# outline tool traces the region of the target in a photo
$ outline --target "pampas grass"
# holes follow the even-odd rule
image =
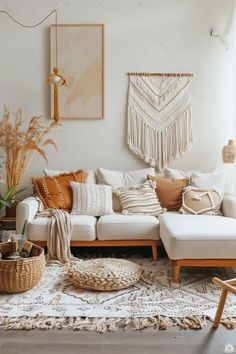
[[[18,109],[14,115],[15,119],[11,122],[9,110],[6,107],[1,121],[0,122],[0,147],[5,163],[5,176],[7,188],[14,188],[14,194],[18,192],[21,185],[27,169],[35,152],[39,153],[43,159],[47,162],[47,158],[46,151],[44,150],[47,145],[53,145],[56,149],[56,146],[53,140],[47,137],[57,124],[54,121],[48,125],[43,117],[32,116],[25,130],[22,123],[24,123],[21,109]]]

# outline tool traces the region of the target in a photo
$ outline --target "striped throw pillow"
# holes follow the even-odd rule
[[[157,216],[166,211],[166,210],[162,208],[157,197],[155,190],[156,186],[156,182],[149,180],[144,183],[135,186],[127,187],[121,187],[115,190],[114,193],[119,196],[122,207],[122,214],[143,214]]]

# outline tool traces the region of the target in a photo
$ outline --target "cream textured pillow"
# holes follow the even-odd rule
[[[216,190],[206,190],[187,187],[183,193],[182,198],[182,206],[180,212],[184,214],[207,215],[222,215],[220,210],[222,202],[222,196],[220,192]]]
[[[109,186],[90,184],[72,182],[71,185],[73,193],[73,202],[71,214],[75,214],[96,216],[100,216],[114,213],[112,207],[112,188]]]
[[[121,214],[143,214],[157,216],[167,210],[162,208],[157,197],[155,189],[156,187],[156,182],[149,180],[144,183],[135,186],[127,187],[121,187],[115,190],[115,194],[119,196],[121,204],[123,209]]]

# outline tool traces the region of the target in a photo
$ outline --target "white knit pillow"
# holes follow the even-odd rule
[[[157,216],[167,210],[163,209],[160,204],[155,191],[156,186],[156,182],[149,180],[144,183],[135,186],[127,187],[121,187],[115,190],[114,193],[119,196],[121,204],[123,209],[121,214],[143,214]]]
[[[100,216],[114,213],[112,207],[112,189],[110,186],[90,184],[83,183],[71,182],[71,185],[73,193],[73,204],[71,214],[75,214],[96,216]]]

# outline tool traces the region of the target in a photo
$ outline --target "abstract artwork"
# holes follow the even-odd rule
[[[60,69],[60,73],[66,80],[66,84],[59,92],[59,110],[61,119],[104,119],[104,27],[102,24],[68,25],[62,25],[57,25],[57,43],[58,63],[57,65]],[[51,70],[55,65],[56,44],[55,35],[56,25],[51,26]],[[53,98],[51,101],[51,115],[53,115]]]

